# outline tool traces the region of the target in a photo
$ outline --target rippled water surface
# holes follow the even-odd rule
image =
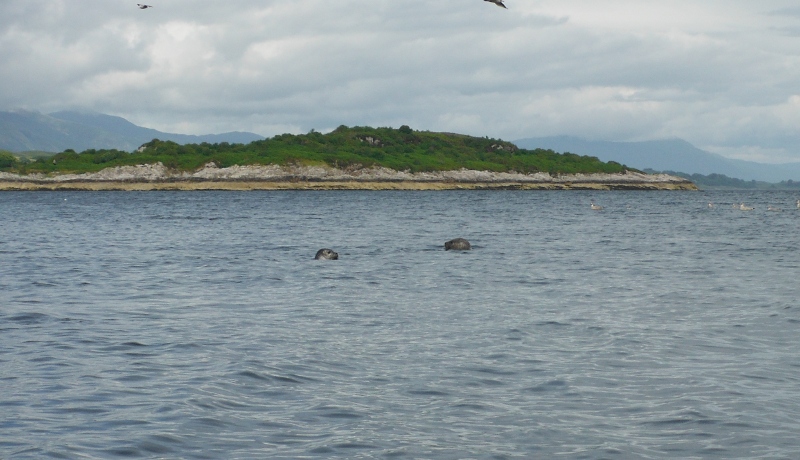
[[[505,192],[3,192],[0,202],[0,458],[562,458],[800,458],[800,291],[798,287],[800,211],[794,194],[771,192]],[[472,241],[472,252],[443,251],[443,242],[458,236]],[[339,261],[314,261],[314,253],[324,246],[340,252]],[[757,209],[743,213],[730,205],[743,201]],[[766,212],[767,205],[780,206],[783,212]],[[606,209],[590,211],[591,199]]]

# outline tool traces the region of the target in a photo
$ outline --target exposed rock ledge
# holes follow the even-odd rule
[[[129,166],[108,168],[95,173],[46,175],[39,174],[23,175],[0,173],[0,190],[257,190],[309,189],[418,190],[476,189],[586,189],[697,190],[696,185],[682,178],[663,174],[651,175],[632,172],[621,174],[583,174],[552,176],[546,173],[525,174],[517,173],[499,173],[461,169],[452,171],[411,173],[383,168],[357,168],[341,169],[323,166],[299,166],[255,165],[220,168],[211,163],[194,172],[175,172],[160,164]]]

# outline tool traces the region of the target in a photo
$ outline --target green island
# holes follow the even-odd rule
[[[695,189],[690,180],[666,175],[649,175],[614,162],[602,162],[598,158],[540,149],[525,150],[503,140],[450,133],[415,131],[407,126],[398,128],[340,127],[327,134],[312,131],[304,135],[283,134],[247,144],[207,143],[182,145],[169,141],[152,140],[133,152],[89,149],[79,153],[72,150],[34,159],[19,158],[7,152],[0,152],[0,189],[187,189],[210,188],[227,189],[260,188],[430,189],[461,188],[606,188]]]

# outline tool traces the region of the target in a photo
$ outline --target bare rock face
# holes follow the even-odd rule
[[[23,175],[0,171],[0,190],[25,190],[66,188],[88,190],[132,190],[179,189],[183,190],[216,189],[220,190],[285,189],[419,190],[488,189],[541,189],[564,190],[570,189],[601,190],[631,189],[642,190],[698,190],[692,182],[680,177],[661,174],[651,175],[630,171],[618,174],[583,174],[553,175],[543,172],[532,173],[479,171],[463,169],[446,171],[397,171],[382,167],[363,167],[356,165],[344,169],[323,165],[256,165],[221,167],[211,161],[197,171],[177,171],[166,167],[162,163],[112,167],[100,171],[77,174],[37,174]],[[495,148],[508,149],[503,145],[497,144]]]
[[[469,242],[465,239],[461,238],[458,238],[445,242],[444,247],[445,245],[445,250],[470,250],[471,246]]]
[[[330,249],[324,248],[318,251],[315,256],[315,260],[338,260],[338,253]]]

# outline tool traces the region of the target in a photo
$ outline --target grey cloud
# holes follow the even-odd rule
[[[795,65],[795,39],[785,31],[797,26],[791,2],[771,1],[767,10],[738,1],[727,23],[709,18],[707,30],[679,24],[649,30],[638,25],[635,15],[628,24],[587,25],[576,19],[580,1],[553,4],[516,0],[505,11],[478,0],[426,0],[256,1],[166,0],[147,10],[138,10],[134,3],[84,0],[79,8],[60,0],[7,0],[0,5],[0,77],[0,109],[25,108],[46,111],[79,106],[126,117],[139,124],[167,131],[197,133],[247,130],[270,136],[284,131],[326,130],[341,125],[408,125],[418,129],[445,130],[512,139],[560,133],[622,141],[678,136],[703,146],[761,145],[800,153],[800,141],[792,133],[792,96],[800,92],[800,70]],[[706,7],[728,13],[730,3],[717,2]],[[648,9],[639,2],[631,14]],[[741,20],[741,31],[730,25]]]
[[[776,32],[776,33],[792,37],[796,37],[800,36],[800,25],[796,25],[798,26],[776,27],[770,29]]]
[[[784,16],[793,17],[800,17],[800,7],[796,6],[781,8],[769,11],[767,14],[774,16],[779,16],[786,17]]]

